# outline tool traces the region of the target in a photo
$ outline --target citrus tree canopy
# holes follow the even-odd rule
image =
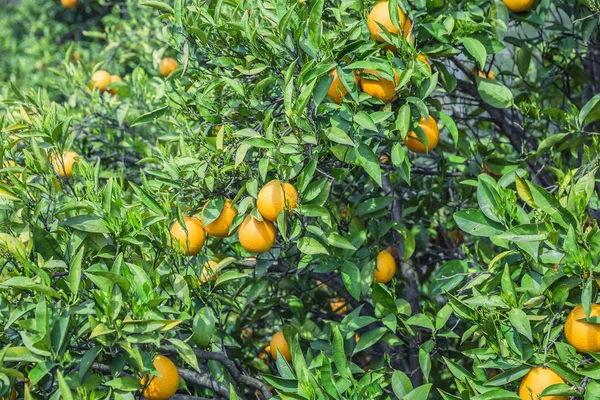
[[[0,0],[0,399],[185,400],[220,399],[343,400],[395,399],[412,400],[600,400],[600,204],[597,177],[600,160],[600,4],[585,0],[452,0]]]

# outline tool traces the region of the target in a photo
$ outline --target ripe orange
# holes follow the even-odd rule
[[[432,73],[432,69],[431,65],[427,59],[423,54],[418,54],[417,56],[417,60],[420,61],[426,65],[429,70],[430,75]]]
[[[184,255],[191,256],[198,254],[203,247],[206,237],[201,221],[195,217],[184,216],[183,218],[187,232],[186,232],[177,220],[171,225],[170,232],[172,239],[172,245],[184,254]]]
[[[270,345],[267,345],[264,349],[260,351],[258,355],[259,359],[264,360],[268,359],[267,358],[271,353],[271,349]]]
[[[431,115],[428,120],[422,117],[420,121],[419,126],[425,133],[427,138],[428,145],[428,149],[425,148],[425,144],[419,140],[417,134],[413,131],[410,132],[405,139],[405,143],[408,149],[414,152],[419,153],[424,153],[432,151],[437,145],[439,141],[439,130],[436,122]]]
[[[278,354],[277,349],[282,354],[287,361],[291,361],[292,358],[288,343],[287,342],[282,331],[278,331],[278,332],[274,334],[271,340],[270,345],[270,351],[272,356],[276,361]]]
[[[163,58],[160,63],[159,70],[162,76],[165,77],[169,76],[173,71],[177,69],[178,65],[177,61],[173,58],[167,57],[168,58]]]
[[[298,193],[292,184],[278,180],[272,180],[263,186],[263,188],[259,191],[257,201],[257,208],[264,219],[271,221],[276,221],[279,214],[284,208],[289,211],[293,210],[297,206],[298,200]]]
[[[216,280],[217,276],[219,272],[215,270],[215,267],[218,263],[212,260],[208,260],[205,264],[201,274],[199,284],[205,283],[209,280]]]
[[[378,254],[377,258],[376,267],[374,271],[374,281],[381,283],[386,284],[391,281],[396,271],[396,263],[392,255],[388,251],[384,250]]]
[[[331,310],[337,314],[342,315],[347,313],[348,311],[348,307],[346,302],[345,299],[341,298],[335,298],[329,301],[331,302],[329,303]]]
[[[153,363],[154,367],[161,376],[151,376],[153,377],[144,376],[141,380],[141,385],[146,385],[146,383],[149,379],[148,387],[143,392],[144,397],[149,400],[167,400],[173,396],[176,392],[179,384],[179,374],[177,368],[171,360],[164,356],[160,355],[155,358]]]
[[[600,325],[588,323],[580,320],[586,318],[584,309],[582,305],[578,305],[569,314],[565,323],[564,331],[567,342],[574,347],[580,352],[596,352],[600,351]],[[591,304],[592,307],[590,316],[596,317],[600,316],[600,304]]]
[[[519,395],[522,400],[537,400],[540,393],[548,387],[555,384],[565,383],[565,381],[556,373],[550,369],[536,367],[529,371],[522,380],[519,391]],[[569,398],[565,396],[545,396],[543,400],[566,400]]]
[[[380,74],[376,71],[371,69],[365,69],[362,73],[374,75],[378,80],[361,76],[360,80],[360,84],[363,92],[368,94],[371,96],[379,99],[386,103],[390,102],[393,98],[395,94],[395,90],[396,86],[399,82],[399,76],[394,69],[394,74],[395,82],[382,78]]]
[[[204,226],[204,230],[210,235],[221,238],[224,238],[230,236],[229,231],[234,218],[237,214],[237,210],[232,204],[231,200],[226,199],[223,206],[222,210],[219,216],[208,225]],[[206,205],[205,205],[202,211],[203,216]],[[204,223],[204,217],[202,217],[203,221]]]
[[[76,7],[78,2],[77,0],[61,0],[61,2],[62,6],[68,9],[71,9]]]
[[[340,104],[343,99],[347,93],[347,91],[339,77],[335,68],[329,74],[333,76],[333,80],[328,90],[327,94],[335,103]],[[355,74],[354,78],[355,84],[358,85],[359,79],[358,75]]]
[[[122,82],[122,79],[117,75],[111,75],[110,78],[110,83],[118,82]],[[117,90],[116,88],[112,88],[107,90],[110,94],[114,96],[116,94]]]
[[[523,12],[528,10],[532,8],[535,2],[535,0],[503,0],[503,2],[507,8],[511,11],[516,12]]]
[[[383,30],[380,25],[383,25],[391,34],[397,34],[401,31],[392,24],[391,17],[390,18],[388,1],[382,1],[377,3],[370,13],[368,19],[368,28],[373,39],[380,42],[384,41],[380,34]],[[411,28],[411,21],[406,16],[400,7],[398,7],[399,20],[400,26],[403,30],[403,36],[407,37]]]
[[[75,160],[79,155],[75,152],[70,151],[63,153],[61,160],[51,155],[51,163],[53,167],[55,173],[59,175],[62,178],[68,178],[72,177],[72,171]]]
[[[495,74],[491,69],[487,74],[483,71],[477,71],[478,76],[482,78],[495,79]]]
[[[111,81],[111,75],[106,71],[102,70],[98,70],[92,75],[91,82],[93,86],[94,87],[98,88],[100,91],[104,91]]]
[[[238,235],[240,243],[245,250],[256,253],[260,253],[270,250],[274,243],[276,238],[276,229],[273,222],[267,220],[259,221],[250,215],[248,215],[241,224]]]

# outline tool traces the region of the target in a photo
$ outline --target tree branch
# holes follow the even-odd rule
[[[492,121],[509,140],[513,148],[521,154],[525,151],[523,138],[526,138],[528,145],[534,150],[537,146],[537,142],[526,135],[524,128],[519,124],[515,123],[513,117],[508,115],[505,110],[496,108],[485,102],[480,96],[474,83],[470,83],[465,80],[457,79],[457,88],[461,91],[473,97],[479,104],[490,116]],[[539,168],[533,160],[528,160],[527,163],[532,174],[533,178],[537,178],[540,183],[546,187],[553,185],[553,181],[543,167]],[[471,71],[459,60],[453,56],[452,61],[462,72],[474,82],[475,79]]]

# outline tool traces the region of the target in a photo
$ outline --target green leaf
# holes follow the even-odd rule
[[[196,314],[193,321],[193,342],[201,349],[205,349],[210,343],[214,334],[216,325],[218,321],[213,311],[208,307],[202,307]]]
[[[71,262],[69,269],[69,288],[74,298],[78,297],[77,296],[81,279],[81,267],[83,256],[86,247],[82,245],[80,249]]]
[[[354,142],[344,131],[336,127],[332,127],[325,130],[325,134],[329,140],[333,141],[333,142],[345,145],[351,146],[355,146]]]
[[[350,373],[347,362],[346,355],[344,347],[344,340],[341,334],[337,325],[332,325],[333,337],[333,344],[332,349],[334,362],[339,373],[342,378],[346,379],[350,379]]]
[[[528,319],[526,314],[522,310],[517,308],[514,308],[509,311],[508,316],[511,323],[516,330],[523,335],[529,339],[532,343],[533,341],[531,326]]]
[[[485,66],[487,54],[485,47],[480,41],[472,37],[467,37],[462,39],[462,43],[467,51],[473,58],[478,64],[480,70],[484,70]]]
[[[173,9],[170,5],[166,3],[161,1],[147,0],[141,0],[139,4],[142,6],[144,6],[156,9],[164,12],[170,14],[174,14],[174,10]]]
[[[179,339],[172,338],[168,340],[174,347],[181,358],[186,363],[199,373],[200,370],[197,358],[192,348],[186,343]]]
[[[360,276],[360,269],[353,263],[349,261],[345,261],[342,265],[341,270],[341,276],[345,286],[348,291],[356,301],[360,300],[361,291]]]
[[[360,164],[374,181],[381,187],[382,185],[382,173],[377,156],[373,152],[368,146],[361,142],[356,150],[357,159]]]
[[[305,237],[300,238],[298,242],[298,248],[301,252],[305,254],[312,255],[323,254],[328,255],[329,253],[325,247],[318,241],[314,238],[307,236],[303,236]]]
[[[164,107],[157,109],[141,115],[135,119],[131,126],[132,127],[138,125],[150,123],[154,122],[168,111],[170,107],[165,105]]]
[[[394,201],[394,197],[390,196],[383,196],[381,197],[377,197],[368,199],[360,202],[360,203],[356,209],[355,214],[358,216],[364,215],[376,212],[383,209],[387,207]]]
[[[506,108],[512,105],[514,101],[512,93],[509,88],[508,88],[496,80],[485,78],[481,78],[477,77],[477,86],[479,94],[485,102],[496,108]]]
[[[36,283],[30,278],[22,276],[15,276],[5,281],[0,284],[0,288],[8,288],[22,290],[28,290],[35,291],[52,296],[58,298],[62,297],[60,293],[54,289],[50,287],[46,286],[42,284]]]
[[[73,400],[73,396],[71,391],[61,371],[57,369],[56,373],[59,387],[61,396],[61,399],[66,400]]]
[[[95,215],[81,215],[74,217],[70,218],[61,222],[65,225],[77,230],[85,232],[98,233],[110,233],[110,231],[106,225],[103,219]]]
[[[139,199],[151,210],[156,214],[162,216],[165,214],[161,206],[144,190],[131,181],[129,184],[136,193]]]
[[[485,217],[485,215],[479,210],[464,210],[455,213],[453,217],[459,228],[470,235],[488,237],[502,233],[504,229],[501,225]]]
[[[427,399],[429,395],[429,393],[432,387],[431,383],[417,387],[409,393],[403,397],[403,400],[420,400]]]
[[[216,288],[222,285],[231,281],[241,279],[248,276],[246,273],[242,273],[237,271],[226,271],[226,272],[220,275],[217,279],[214,287]]]
[[[600,100],[600,93],[598,94],[597,94],[592,98],[584,105],[580,111],[578,118],[578,122],[582,127],[586,125],[585,124],[593,122],[594,121],[586,121],[587,118],[590,113],[596,106]]]
[[[443,264],[435,273],[432,279],[433,284],[431,288],[432,295],[438,295],[448,291],[450,291],[459,286],[464,280],[467,274],[468,268],[467,263],[463,260],[452,260]]]
[[[378,129],[376,125],[372,119],[367,113],[363,111],[359,111],[358,113],[354,115],[354,121],[362,127],[368,130],[375,131],[377,133]]]
[[[361,335],[359,340],[354,349],[353,355],[358,353],[372,346],[382,338],[384,334],[388,332],[388,328],[384,327],[380,327],[369,331]]]

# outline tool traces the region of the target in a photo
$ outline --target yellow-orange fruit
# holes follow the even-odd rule
[[[277,349],[287,361],[291,361],[292,358],[288,343],[287,342],[282,331],[278,331],[280,332],[275,333],[272,338],[270,344],[270,351],[273,358],[277,359],[278,354]]]
[[[118,82],[122,82],[122,79],[117,75],[111,75],[110,78],[110,83]],[[111,88],[113,89],[108,89],[107,92],[114,96],[116,94],[117,90],[116,88]]]
[[[159,66],[159,70],[162,76],[165,77],[169,76],[173,71],[177,69],[178,65],[177,61],[173,58],[168,57],[162,59]]]
[[[483,71],[477,71],[478,76],[482,78],[495,79],[495,74],[491,69],[487,74]]]
[[[341,298],[335,298],[331,300],[329,304],[332,311],[338,314],[342,315],[347,313],[348,309],[347,304],[345,300]]]
[[[72,9],[76,7],[78,3],[78,1],[76,0],[61,0],[61,2],[62,6],[68,9]]]
[[[52,155],[51,159],[51,163],[53,167],[55,173],[59,175],[62,178],[68,178],[72,177],[73,164],[75,163],[77,157],[80,156],[75,152],[70,151],[63,153],[62,159],[58,159]]]
[[[226,199],[224,203],[223,207],[219,216],[209,224],[204,226],[204,229],[208,234],[216,237],[223,238],[230,236],[229,230],[232,224],[233,220],[237,214],[237,210],[232,204],[231,200]],[[205,205],[202,211],[203,216],[206,205]],[[204,223],[204,216],[203,221]]]
[[[395,274],[396,270],[396,263],[392,255],[388,251],[384,250],[378,254],[377,258],[376,267],[374,271],[374,281],[381,283],[386,284],[391,281]]]
[[[179,383],[179,374],[177,368],[171,360],[165,356],[159,355],[154,360],[153,365],[160,376],[145,376],[141,379],[141,383],[144,387],[148,381],[149,382],[147,387],[143,393],[144,397],[148,400],[168,400],[176,393]]]
[[[248,215],[241,224],[238,234],[240,243],[245,250],[256,253],[261,253],[269,250],[275,242],[276,236],[276,229],[273,222],[267,220],[259,221],[250,215]]]
[[[566,383],[559,375],[550,369],[538,367],[529,371],[522,380],[519,391],[519,397],[523,400],[537,400],[540,393],[548,387],[555,384]],[[543,400],[567,400],[568,396],[544,396]]]
[[[106,71],[102,70],[98,70],[92,75],[91,82],[93,86],[94,87],[98,88],[100,91],[104,91],[111,81],[111,75]]]
[[[383,25],[391,34],[399,34],[400,30],[393,25],[389,12],[389,6],[388,1],[382,1],[377,3],[371,11],[368,18],[368,27],[373,39],[380,42],[384,41],[380,34],[383,30],[380,25]],[[399,24],[403,29],[403,36],[407,37],[410,32],[411,26],[411,21],[406,16],[400,7],[398,7],[399,20]]]
[[[333,76],[333,80],[328,90],[327,94],[335,103],[340,104],[347,93],[347,89],[344,86],[337,73],[336,69],[333,69],[329,74]],[[359,77],[355,73],[354,78],[355,84],[359,84]]]
[[[439,140],[439,129],[436,122],[431,115],[428,120],[422,117],[420,121],[419,126],[425,133],[427,138],[428,148],[426,150],[425,144],[421,142],[416,133],[413,131],[410,132],[405,139],[405,143],[408,149],[414,152],[419,153],[424,153],[432,151],[438,144]]]
[[[503,2],[507,8],[511,11],[516,12],[523,12],[528,10],[532,8],[535,2],[535,0],[503,0]],[[549,397],[547,400],[551,400]]]
[[[202,271],[200,278],[199,284],[205,283],[209,280],[216,280],[217,276],[219,272],[215,270],[215,267],[218,263],[212,260],[208,260],[205,264]]]
[[[279,214],[284,208],[288,211],[292,211],[297,206],[298,200],[298,193],[292,184],[278,180],[272,180],[263,186],[263,188],[259,191],[257,201],[257,208],[264,219],[271,221],[276,221]]]
[[[376,71],[371,69],[366,69],[362,72],[365,74],[371,74],[379,79],[373,79],[361,76],[360,81],[361,88],[363,92],[368,94],[371,96],[379,99],[386,103],[390,102],[394,98],[396,85],[399,83],[399,76],[394,69],[394,74],[395,82],[382,78],[380,74]]]
[[[578,320],[586,318],[585,312],[582,305],[578,305],[569,314],[565,323],[564,331],[567,342],[574,347],[580,352],[600,352],[600,325]],[[600,305],[592,303],[590,316],[596,317],[600,317]]]
[[[425,64],[427,67],[430,73],[432,73],[432,69],[431,65],[427,59],[423,54],[418,54],[417,56],[417,60]]]
[[[191,256],[198,254],[203,247],[206,237],[202,223],[197,217],[184,216],[183,218],[187,233],[177,220],[171,226],[170,231],[172,238],[172,245],[184,254],[184,255]]]

